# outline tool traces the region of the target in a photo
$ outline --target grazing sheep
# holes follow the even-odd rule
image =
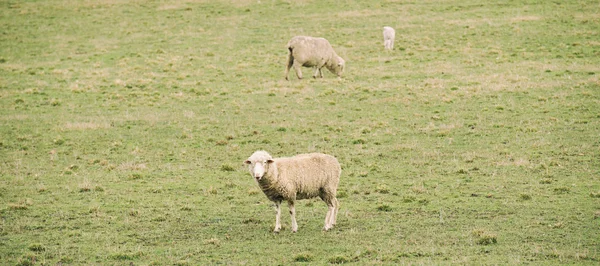
[[[274,232],[279,232],[281,228],[280,216],[281,212],[280,207],[282,201],[287,200],[289,207],[291,216],[292,228],[292,232],[297,232],[298,227],[295,216],[295,201],[297,200],[313,198],[318,196],[328,205],[328,211],[325,220],[324,230],[326,231],[332,228],[336,222],[336,217],[338,209],[338,202],[336,195],[341,169],[340,165],[334,156],[319,153],[301,154],[293,157],[277,158],[273,158],[265,151],[255,151],[245,162],[249,167],[250,173],[255,179],[261,189],[269,199],[275,203],[276,207],[276,222]]]
[[[393,50],[394,43],[395,37],[395,30],[392,28],[388,26],[385,26],[383,29],[384,47],[389,50]]]
[[[317,69],[312,77],[316,78],[318,76],[322,78],[323,76],[321,69],[325,67],[340,78],[344,70],[345,62],[342,58],[338,56],[330,44],[326,39],[306,36],[296,36],[289,41],[287,45],[289,52],[287,65],[285,75],[286,80],[288,80],[289,70],[293,67],[299,80],[303,78],[302,74],[301,67],[313,67]]]

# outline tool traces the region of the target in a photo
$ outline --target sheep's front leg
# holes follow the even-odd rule
[[[322,78],[323,76],[321,70],[321,68],[317,66],[314,75],[313,73],[313,78],[321,77]]]
[[[339,201],[335,197],[333,201],[334,205],[334,211],[332,215],[333,215],[332,220],[332,226],[336,224],[336,219],[339,208]]]
[[[281,203],[280,201],[276,201],[275,203],[276,211],[276,222],[274,232],[278,233],[280,231],[281,227],[280,217],[281,213],[281,209],[280,207]]]
[[[288,201],[288,203],[290,211],[292,226],[292,232],[297,232],[298,227],[297,222],[295,217],[296,211],[295,213],[295,208],[294,201]]]
[[[326,203],[328,207],[328,211],[325,218],[325,222],[323,230],[327,231],[332,228],[336,221],[337,209],[337,200],[338,199],[334,198],[327,201],[326,202]]]
[[[325,231],[327,231],[332,228],[331,220],[333,215],[334,208],[333,206],[329,206],[328,209],[328,211],[326,215],[324,228],[322,229]]]

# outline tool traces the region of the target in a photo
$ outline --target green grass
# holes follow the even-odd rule
[[[0,3],[0,261],[9,265],[97,264],[112,265],[294,264],[356,263],[361,264],[598,264],[600,257],[600,18],[597,1],[345,1],[261,1],[12,1]],[[334,230],[321,232],[327,207],[319,200],[301,201],[297,206],[299,232],[292,235],[286,207],[282,213],[284,232],[273,234],[274,210],[241,163],[257,149],[264,149],[277,157],[317,151],[336,155],[343,169],[339,190],[341,207]],[[300,34],[326,37],[348,64],[342,80],[326,71],[324,79],[284,80],[287,40]],[[396,28],[395,51],[383,50],[382,26]]]

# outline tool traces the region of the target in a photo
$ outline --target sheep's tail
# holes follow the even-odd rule
[[[289,51],[288,57],[285,74],[285,79],[288,80],[289,80],[289,71],[293,65],[294,58],[293,55],[293,49],[289,44],[287,47]]]
[[[293,58],[293,47],[289,46],[288,47],[289,52],[288,56],[288,60],[287,65],[288,69],[292,67],[291,66],[293,65],[294,56]]]

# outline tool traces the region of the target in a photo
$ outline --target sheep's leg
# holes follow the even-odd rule
[[[328,211],[326,215],[325,220],[324,230],[326,231],[332,228],[335,223],[336,216],[337,212],[337,200],[336,198],[326,194],[320,197],[324,200],[328,207]]]
[[[334,219],[334,214],[335,208],[332,203],[333,202],[329,202],[327,203],[328,207],[328,211],[325,220],[324,230],[327,231],[333,227],[333,225],[332,223],[335,218]]]
[[[281,209],[280,207],[281,203],[280,201],[276,201],[275,203],[276,211],[276,222],[274,232],[278,233],[280,231],[281,227],[280,217],[281,213]]]
[[[322,74],[321,70],[322,66],[321,67],[317,66],[316,68],[315,66],[315,73],[313,74],[313,78],[321,77],[321,78],[323,77]]]
[[[296,214],[295,209],[294,201],[288,201],[288,203],[290,211],[292,226],[292,232],[297,232],[298,227],[295,215]]]
[[[296,60],[294,60],[293,65],[293,67],[298,78],[298,79],[302,79],[303,77],[301,69],[302,66],[303,65]]]
[[[336,192],[325,189],[321,189],[321,192],[319,196],[327,205],[328,207],[328,211],[325,218],[325,224],[323,230],[327,231],[330,229],[335,225],[339,202],[335,196]]]
[[[331,211],[329,208],[325,218],[325,224],[323,230],[326,231],[330,229],[329,223],[331,215]]]
[[[334,205],[334,211],[331,218],[332,220],[331,224],[332,226],[336,224],[336,219],[339,208],[339,202],[336,197],[335,199],[334,197],[333,201]]]

